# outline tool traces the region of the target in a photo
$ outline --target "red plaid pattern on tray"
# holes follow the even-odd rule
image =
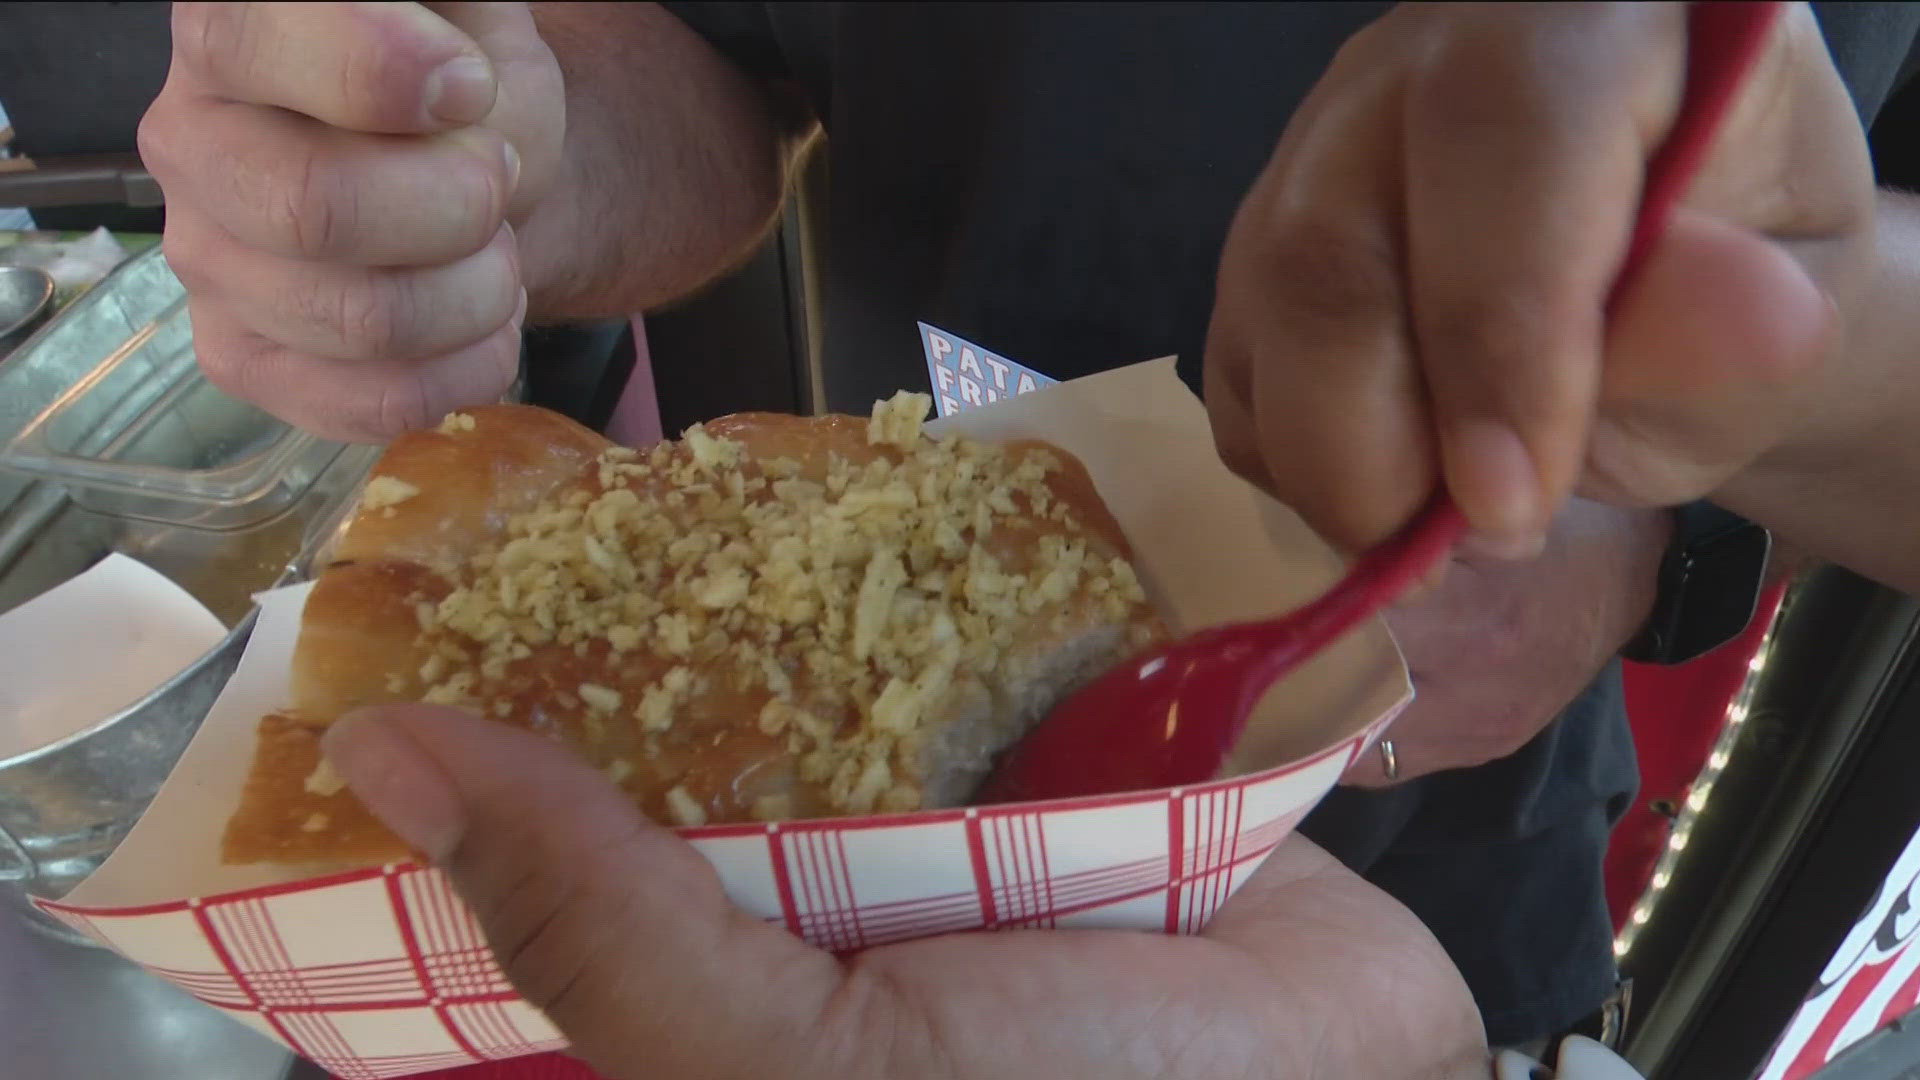
[[[725,826],[680,830],[714,865],[734,902],[822,947],[842,954],[893,941],[957,931],[1021,927],[1120,927],[1196,933],[1368,743],[1363,733],[1316,757],[1262,774],[1185,789],[1060,802],[823,821]],[[138,908],[88,909],[42,901],[46,910],[206,1002],[277,1039],[344,1080],[376,1080],[533,1055],[561,1048],[565,1042],[541,1013],[516,995],[495,963],[478,925],[439,871],[400,864],[289,884]],[[563,1058],[541,1057],[528,1067],[558,1069]]]
[[[249,1026],[265,1032],[345,1080],[372,1080],[554,1050],[565,1044],[543,1015],[518,998],[499,971],[477,925],[442,875],[430,869],[398,865],[310,881],[148,908],[87,912],[48,907],[69,923]],[[327,927],[352,927],[349,933],[327,933]]]
[[[578,1060],[560,1053],[550,1053],[504,1061],[485,1062],[421,1075],[421,1080],[605,1080],[601,1075]]]

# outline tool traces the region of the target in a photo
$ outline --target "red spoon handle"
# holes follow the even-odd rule
[[[1646,263],[1687,188],[1702,163],[1746,73],[1763,49],[1769,30],[1784,4],[1773,0],[1701,0],[1689,6],[1687,70],[1680,110],[1669,132],[1648,163],[1632,237],[1606,302],[1609,314]],[[1285,621],[1298,624],[1296,660],[1316,652],[1399,597],[1444,557],[1465,533],[1468,523],[1444,490],[1408,526],[1361,558],[1330,592]]]
[[[1765,46],[1768,34],[1785,4],[1774,0],[1696,0],[1688,10],[1687,68],[1679,113],[1647,166],[1634,230],[1608,300],[1609,313],[1645,264],[1703,162],[1745,76]]]

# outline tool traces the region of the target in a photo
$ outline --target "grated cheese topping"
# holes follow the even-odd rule
[[[529,695],[540,695],[541,709],[575,716],[588,739],[613,747],[597,763],[619,782],[635,772],[628,748],[657,749],[694,709],[733,709],[758,736],[784,743],[805,783],[825,785],[832,813],[917,809],[922,800],[914,765],[926,737],[966,689],[1009,676],[999,668],[1034,631],[1133,618],[1146,598],[1130,565],[1090,532],[1048,483],[1061,462],[1043,447],[1014,449],[922,432],[928,397],[903,393],[874,407],[860,450],[808,462],[756,455],[742,442],[695,424],[677,444],[604,451],[580,481],[506,521],[503,534],[459,564],[435,568],[454,588],[439,602],[413,597],[426,661],[419,671],[427,700],[500,716],[526,711]],[[711,810],[684,784],[667,787],[664,809],[677,824],[702,824]],[[540,682],[541,659],[571,653],[591,676],[559,685]],[[795,812],[792,800],[779,794],[753,797],[751,815],[770,821]]]

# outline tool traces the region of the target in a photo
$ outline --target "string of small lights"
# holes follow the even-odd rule
[[[1667,843],[1656,863],[1648,886],[1635,904],[1626,923],[1616,936],[1613,949],[1617,959],[1626,956],[1672,878],[1673,872],[1720,775],[1724,771],[1772,652],[1782,613],[1778,611],[1750,662],[1741,685],[1730,704],[1720,732],[1699,775],[1690,786],[1687,797],[1677,814]]]

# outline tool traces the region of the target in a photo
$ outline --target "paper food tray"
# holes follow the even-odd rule
[[[518,998],[495,964],[478,927],[439,872],[405,863],[302,880],[287,868],[222,866],[218,841],[248,771],[259,717],[283,705],[305,585],[268,594],[242,663],[145,818],[109,860],[68,897],[39,906],[188,992],[348,1080],[399,1076],[556,1049],[564,1042],[540,1012]],[[1085,799],[846,819],[679,829],[712,862],[732,899],[747,910],[835,952],[946,932],[1015,927],[1115,927],[1196,933],[1412,696],[1404,666],[1383,624],[1358,630],[1289,678],[1263,706],[1235,754],[1236,778],[1192,787]],[[989,439],[1046,438],[1081,457],[1134,547],[1142,580],[1176,632],[1288,610],[1332,584],[1341,564],[1299,521],[1229,474],[1216,459],[1203,409],[1162,359],[1058,385],[938,422],[931,428]]]

